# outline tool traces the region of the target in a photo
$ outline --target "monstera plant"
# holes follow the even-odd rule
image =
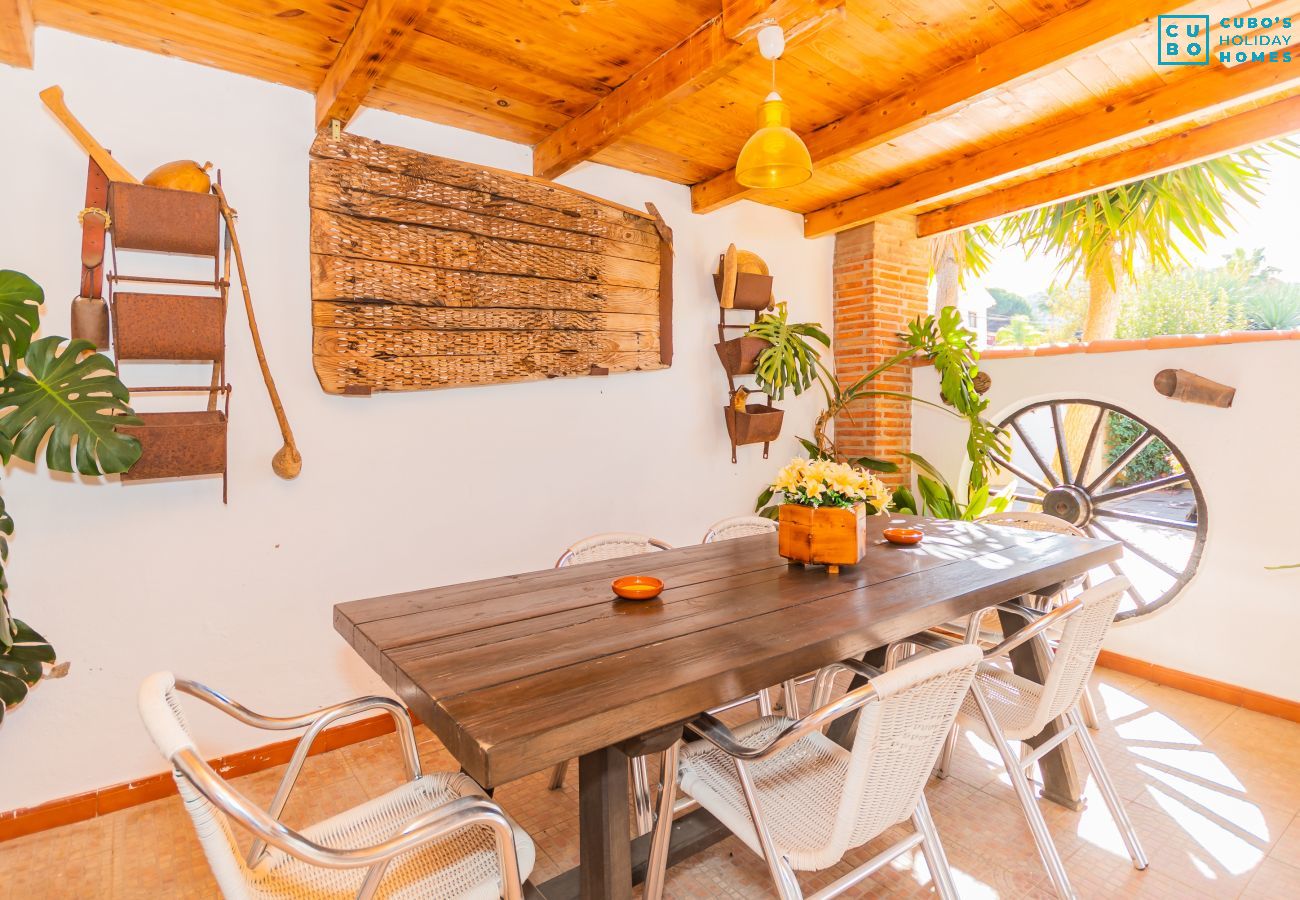
[[[44,460],[50,470],[96,476],[127,471],[141,455],[138,440],[115,431],[116,425],[139,424],[128,405],[128,390],[118,378],[113,363],[89,342],[53,336],[34,340],[44,292],[31,278],[12,270],[0,270],[0,464],[8,464],[13,457],[33,463],[44,446]],[[13,522],[0,498],[0,722],[7,709],[24,700],[31,686],[47,675],[57,658],[53,647],[39,633],[10,614],[4,570],[8,553],[7,537],[13,533]]]

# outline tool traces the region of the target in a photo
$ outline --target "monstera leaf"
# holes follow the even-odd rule
[[[127,403],[129,392],[117,377],[111,360],[95,351],[90,341],[47,337],[33,342],[25,355],[26,372],[13,368],[0,382],[0,434],[13,443],[13,454],[32,463],[44,442],[46,446],[45,460],[50,469],[92,476],[126,471],[139,457],[142,449],[135,438],[118,433],[114,426],[140,424]]]
[[[12,270],[0,270],[0,345],[7,350],[0,358],[0,373],[9,373],[26,352],[33,336],[39,325],[40,306],[44,298],[43,289],[26,275]]]
[[[20,620],[12,619],[5,626],[6,635],[9,639],[8,645],[0,648],[0,722],[4,716],[4,710],[22,701],[26,696],[30,687],[45,675],[45,664],[56,662],[56,655],[51,645],[42,637]]]

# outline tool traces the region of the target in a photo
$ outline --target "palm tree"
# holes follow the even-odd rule
[[[1232,219],[1234,198],[1256,206],[1267,176],[1266,150],[1293,153],[1288,141],[1257,147],[1009,217],[1002,221],[1003,240],[1020,244],[1028,255],[1045,252],[1061,255],[1059,273],[1067,283],[1079,273],[1088,279],[1089,305],[1082,336],[1087,341],[1114,337],[1119,315],[1118,290],[1121,275],[1132,282],[1139,259],[1158,269],[1171,270],[1176,261],[1187,262],[1180,245],[1183,240],[1204,251],[1208,235],[1223,236]]]
[[[957,305],[960,287],[964,287],[967,275],[979,275],[987,271],[992,259],[992,251],[998,243],[998,236],[990,226],[982,224],[958,231],[935,236],[930,242],[931,271],[936,283],[936,311]]]
[[[1024,347],[1042,343],[1046,338],[1046,334],[1034,324],[1027,315],[1018,314],[1011,317],[1008,324],[997,331],[994,341],[999,345],[1008,345]]]
[[[1060,253],[1059,274],[1065,283],[1082,273],[1088,282],[1088,307],[1084,320],[1083,341],[1115,338],[1120,313],[1119,284],[1121,276],[1133,283],[1140,258],[1155,270],[1171,271],[1176,261],[1187,262],[1180,245],[1183,240],[1204,252],[1208,235],[1221,236],[1231,225],[1234,198],[1256,206],[1268,173],[1266,158],[1268,149],[1294,154],[1289,141],[1278,141],[1011,216],[1002,221],[1002,240],[1021,244],[1027,256],[1041,252]],[[1073,406],[1066,412],[1065,439],[1071,458],[1080,459],[1093,422],[1086,407]]]

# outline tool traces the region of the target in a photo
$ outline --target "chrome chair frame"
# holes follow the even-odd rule
[[[1059,729],[1049,740],[1021,755],[1016,753],[997,722],[988,700],[977,679],[971,686],[971,692],[1023,809],[1041,860],[1058,895],[1064,898],[1076,897],[1028,779],[1029,770],[1045,755],[1061,746],[1072,737],[1077,740],[1136,869],[1145,870],[1149,861],[1088,729],[1078,701],[1062,716]],[[966,643],[975,643],[978,636],[978,623],[983,614],[996,609],[1023,617],[1030,624],[983,652],[985,662],[999,658],[1032,641],[1036,641],[1049,660],[1055,657],[1046,633],[1083,608],[1083,600],[1076,598],[1045,612],[1011,602],[988,608],[972,615]],[[908,650],[937,651],[957,645],[932,633],[922,633],[891,645],[886,654],[886,670],[896,665]],[[955,724],[942,751],[947,758],[939,764],[947,769],[959,727]]]
[[[726,725],[709,713],[702,714],[684,726],[732,757],[764,858],[781,900],[801,900],[804,896],[792,868],[779,854],[766,824],[748,764],[766,758],[786,748],[813,731],[820,731],[836,720],[880,699],[873,685],[867,684],[815,709],[780,732],[763,746],[753,747],[740,743]],[[912,817],[916,831],[812,895],[808,900],[826,900],[861,882],[904,852],[920,845],[940,898],[954,900],[958,897],[945,853],[922,792]],[[663,893],[675,805],[677,763],[680,744],[676,744],[663,753],[658,811],[649,849],[643,900],[661,900]],[[879,676],[881,671],[858,660],[847,659],[820,669],[815,690],[827,691],[836,671],[845,670],[870,678]]]
[[[523,893],[512,827],[499,806],[487,798],[464,797],[411,820],[398,835],[369,847],[340,849],[322,846],[278,821],[314,741],[325,727],[339,719],[377,708],[389,713],[395,721],[408,776],[413,781],[422,775],[413,727],[404,707],[393,699],[377,696],[365,697],[295,716],[273,717],[258,714],[203,684],[176,678],[175,689],[203,701],[247,725],[267,730],[308,729],[300,739],[270,807],[265,812],[238,793],[193,749],[183,747],[169,758],[173,766],[208,802],[255,835],[247,860],[251,868],[273,847],[312,865],[336,869],[369,868],[355,900],[370,900],[375,896],[392,859],[472,825],[484,825],[493,830],[506,900],[522,900]]]

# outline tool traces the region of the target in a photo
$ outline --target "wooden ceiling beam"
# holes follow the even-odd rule
[[[917,217],[917,237],[928,237],[961,229],[1007,215],[1086,195],[1232,153],[1300,130],[1300,94],[1106,157],[1085,162],[1052,174],[922,214]]]
[[[725,0],[722,13],[709,20],[592,106],[543,139],[534,148],[534,175],[552,179],[596,155],[655,117],[662,109],[705,88],[749,58],[755,50],[755,42],[751,40],[757,26],[770,19],[783,26],[790,38],[808,36],[842,12],[844,0]]]
[[[0,63],[21,68],[32,68],[34,61],[34,20],[32,0],[0,0]]]
[[[1282,63],[1256,62],[1229,67],[1216,63],[1140,95],[1095,108],[1067,121],[1012,137],[989,149],[939,162],[920,174],[870,192],[839,201],[805,215],[805,237],[816,237],[845,230],[897,211],[934,203],[954,194],[992,184],[1040,166],[1123,140],[1162,126],[1210,114],[1235,103],[1243,103],[1300,86],[1300,71]]]
[[[1177,12],[1194,12],[1210,6],[1206,0],[1090,0],[996,45],[914,85],[892,93],[804,136],[815,165],[826,166],[894,139],[963,108],[993,90],[1004,88],[1029,74],[1040,74],[1067,65],[1072,57],[1117,41],[1135,38],[1142,30],[1149,30],[1155,16]],[[691,188],[693,211],[702,214],[762,192],[738,184],[733,167]]]
[[[318,130],[337,120],[345,126],[360,109],[371,89],[397,55],[402,45],[415,30],[415,25],[431,6],[430,0],[367,0],[356,22],[316,93],[316,125]]]

